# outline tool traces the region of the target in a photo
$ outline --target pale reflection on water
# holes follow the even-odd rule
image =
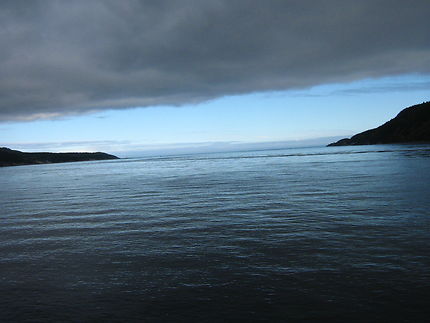
[[[151,158],[96,162],[27,166],[0,168],[0,290],[2,297],[0,305],[0,321],[48,322],[53,321],[188,321],[285,320],[378,321],[400,320],[415,321],[428,315],[430,254],[430,147],[425,145],[387,145],[381,146],[315,148]]]

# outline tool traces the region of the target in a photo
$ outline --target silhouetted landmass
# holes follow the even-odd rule
[[[11,166],[24,165],[35,164],[58,163],[68,162],[89,161],[102,160],[119,159],[116,156],[105,153],[100,152],[90,153],[50,153],[46,152],[36,153],[30,153],[18,151],[2,147],[4,148],[0,148],[0,166]]]
[[[350,139],[346,138],[330,144],[328,146],[368,145],[377,144],[402,143],[409,143],[430,142],[430,101],[409,107],[403,110],[393,119],[374,129],[368,130],[353,136]]]

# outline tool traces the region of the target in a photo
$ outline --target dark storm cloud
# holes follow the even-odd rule
[[[227,0],[209,1],[195,0],[95,1],[1,1],[0,9],[0,120],[26,120],[89,112],[109,108],[158,105],[178,105],[203,101],[221,96],[259,91],[299,88],[331,82],[342,82],[365,78],[410,73],[430,73],[430,0],[317,0]]]

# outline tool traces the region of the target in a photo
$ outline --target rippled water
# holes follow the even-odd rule
[[[0,321],[50,322],[55,321],[84,322],[219,321],[394,321],[424,321],[430,312],[430,145],[386,145],[380,146],[311,148],[135,159],[108,161],[11,167],[0,168]]]

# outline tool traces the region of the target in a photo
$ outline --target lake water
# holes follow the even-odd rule
[[[430,145],[385,145],[379,146],[312,148],[194,155],[0,168],[0,322],[78,322],[277,321],[386,321],[425,322],[430,313]]]

